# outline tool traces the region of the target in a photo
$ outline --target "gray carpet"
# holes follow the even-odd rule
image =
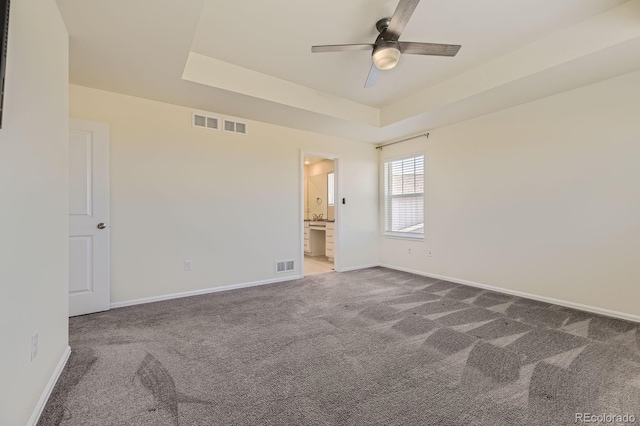
[[[631,413],[640,421],[640,335],[638,324],[381,268],[353,272],[322,274],[291,282],[118,309],[70,319],[70,342],[73,352],[38,425],[382,425],[540,425],[573,424],[577,412],[622,414]]]

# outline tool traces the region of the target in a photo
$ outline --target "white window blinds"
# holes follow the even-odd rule
[[[424,237],[424,155],[401,158],[384,162],[385,212],[385,235],[419,238]]]

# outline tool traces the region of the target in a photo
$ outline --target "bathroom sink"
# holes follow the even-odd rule
[[[319,221],[312,221],[310,222],[310,226],[317,226],[326,227],[326,222],[323,220]]]

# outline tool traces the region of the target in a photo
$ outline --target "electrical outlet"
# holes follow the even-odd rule
[[[432,257],[432,251],[430,250],[428,250],[428,257]]]
[[[31,337],[31,361],[32,361],[37,357],[38,353],[38,332],[35,332]]]
[[[187,272],[192,272],[193,270],[193,261],[191,260],[185,260],[184,263],[184,270]]]

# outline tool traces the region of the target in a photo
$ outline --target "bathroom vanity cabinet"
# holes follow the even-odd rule
[[[331,261],[333,260],[334,242],[334,222],[322,221],[309,221],[305,220],[304,225],[304,251],[306,256],[319,256],[326,255]]]
[[[335,222],[326,222],[325,239],[325,254],[328,258],[329,261],[334,261],[334,240]]]

